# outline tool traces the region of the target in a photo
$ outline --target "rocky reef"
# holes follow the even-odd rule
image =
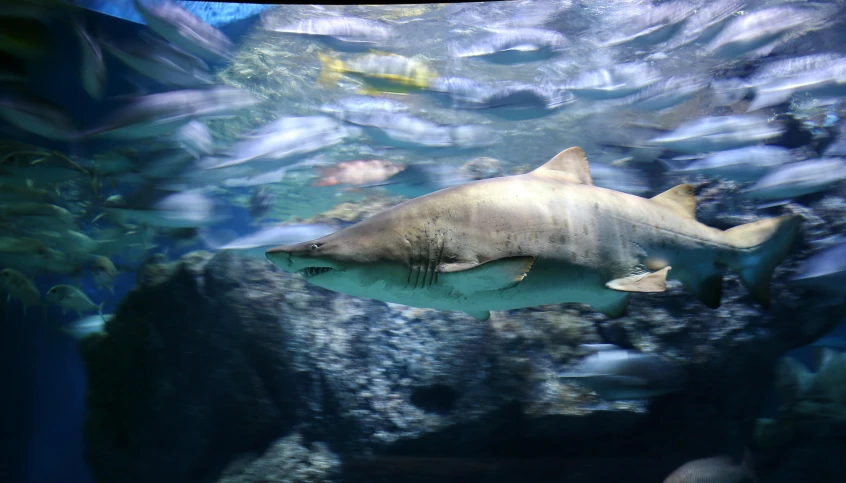
[[[80,341],[89,376],[86,456],[97,481],[145,482],[152,481],[209,482],[350,481],[491,478],[501,481],[569,481],[658,481],[687,460],[726,453],[741,454],[745,445],[766,457],[757,458],[759,475],[765,476],[780,463],[753,433],[778,361],[789,349],[809,343],[841,320],[846,308],[787,282],[789,274],[810,251],[803,243],[775,273],[773,306],[765,312],[753,304],[733,274],[726,277],[721,308],[709,310],[673,282],[666,293],[636,295],[625,317],[611,321],[581,305],[569,304],[493,313],[489,322],[479,322],[462,313],[420,309],[350,297],[315,287],[266,263],[226,253],[193,252],[174,262],[154,258],[140,270],[138,282],[101,333]],[[684,391],[641,402],[604,402],[582,385],[555,377],[584,358],[580,343],[611,343],[657,354],[684,367],[689,375]],[[815,238],[825,235],[844,208],[823,199],[804,230]],[[702,221],[719,227],[749,220],[722,219],[721,198],[700,189]],[[798,204],[780,210],[800,210]]]

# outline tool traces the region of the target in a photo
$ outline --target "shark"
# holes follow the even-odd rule
[[[801,216],[793,214],[763,219],[722,231],[696,221],[696,200],[693,185],[681,184],[649,199],[593,185],[587,158],[581,147],[571,147],[527,174],[485,179],[450,187],[399,204],[334,233],[309,241],[267,249],[266,258],[285,271],[302,275],[308,283],[353,296],[423,308],[464,311],[479,320],[488,320],[490,312],[553,304],[581,303],[612,318],[624,316],[632,294],[666,292],[668,278],[677,280],[710,309],[721,305],[723,278],[728,269],[735,271],[753,299],[765,308],[771,304],[770,284],[773,271],[790,252],[799,231]]]

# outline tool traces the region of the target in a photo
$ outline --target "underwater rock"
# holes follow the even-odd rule
[[[277,483],[327,483],[336,481],[340,466],[340,459],[330,451],[326,445],[320,442],[308,444],[300,433],[294,433],[276,441],[261,455],[254,458],[244,457],[234,461],[227,468],[217,483],[262,483],[270,481]]]
[[[464,314],[415,308],[350,297],[307,284],[298,276],[284,273],[270,264],[227,253],[194,252],[173,263],[148,262],[136,288],[122,302],[103,334],[85,339],[81,346],[89,374],[88,418],[86,424],[87,459],[97,480],[132,483],[151,480],[193,482],[277,481],[283,472],[293,481],[298,471],[284,454],[303,461],[316,458],[323,462],[308,481],[331,481],[334,456],[373,455],[540,458],[665,457],[653,464],[625,467],[631,482],[645,477],[656,481],[690,459],[725,452],[727,442],[749,439],[772,378],[772,366],[788,350],[816,339],[841,319],[846,307],[807,303],[815,294],[788,284],[790,272],[807,250],[793,256],[775,272],[773,307],[764,313],[752,303],[733,274],[725,279],[722,308],[709,311],[673,281],[665,293],[634,296],[627,315],[612,321],[575,303],[493,313],[489,322],[481,323]],[[579,344],[613,344],[655,354],[682,366],[689,376],[684,391],[647,401],[604,401],[585,387],[555,376],[577,365],[583,356]],[[610,477],[608,465],[595,465],[570,481],[593,481]],[[342,212],[355,213],[354,204]]]

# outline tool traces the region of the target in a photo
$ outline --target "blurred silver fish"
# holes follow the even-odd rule
[[[755,95],[747,110],[747,112],[787,102],[793,95],[805,94],[816,97],[841,97],[846,96],[846,57],[833,59],[828,56],[813,56],[810,60],[815,63],[824,61],[826,65],[816,66],[812,65],[806,70],[785,77],[772,79],[767,83],[754,88]]]
[[[134,98],[108,115],[98,126],[86,132],[85,137],[98,136],[123,139],[139,139],[170,134],[195,118],[228,116],[240,110],[257,104],[259,100],[248,91],[240,88],[217,86],[209,89],[183,90],[151,94]]]
[[[708,87],[708,81],[698,76],[673,76],[659,81],[646,87],[638,93],[620,99],[620,103],[625,106],[639,111],[659,111],[673,107],[686,101],[705,91]]]
[[[150,194],[144,193],[136,200],[130,199],[125,202],[105,207],[106,212],[148,226],[167,228],[191,228],[210,225],[225,220],[228,216],[215,201],[198,190],[193,190],[178,192],[170,192],[153,190]]]
[[[692,5],[683,0],[679,0],[651,6],[645,13],[627,19],[623,25],[618,26],[619,31],[608,40],[600,45],[605,48],[619,46],[642,48],[661,43],[671,39],[681,30],[688,18],[695,12]]]
[[[754,482],[759,481],[754,471],[751,453],[746,449],[743,460],[740,464],[734,464],[732,458],[728,456],[723,456],[696,460],[686,463],[674,471],[662,483],[738,483],[748,479]]]
[[[461,91],[455,90],[451,92],[439,91],[452,97],[452,107],[477,110],[481,113],[494,116],[499,119],[512,120],[523,120],[540,118],[551,114],[565,103],[562,93],[531,84],[504,81],[486,85],[474,84],[466,84],[467,89]],[[456,89],[455,82],[450,85],[441,84],[428,90],[450,88]]]
[[[182,51],[176,47],[151,35],[139,35],[139,39],[129,43],[117,43],[113,41],[100,40],[105,50],[134,71],[166,86],[188,88],[206,84],[212,84],[214,80],[207,64],[202,60],[187,52]]]
[[[82,54],[81,57],[80,70],[83,88],[93,99],[101,99],[105,91],[107,79],[106,67],[100,45],[89,33],[83,25],[78,17],[74,16],[72,20],[73,30],[79,39]]]
[[[59,330],[71,336],[75,339],[80,340],[88,336],[95,334],[101,334],[105,333],[105,324],[114,318],[114,314],[105,314],[101,315],[95,315],[83,317],[75,321],[60,327]]]
[[[80,134],[73,120],[62,108],[51,102],[39,97],[21,92],[16,93],[5,89],[0,92],[0,116],[12,125],[31,133],[50,139],[62,141],[72,141],[78,139]]]
[[[407,112],[409,109],[408,105],[392,99],[362,95],[356,95],[342,98],[334,102],[323,104],[320,108],[323,112],[330,114],[344,121],[348,116],[365,115],[375,111],[396,113],[401,112]]]
[[[842,242],[816,253],[801,263],[791,281],[823,291],[827,293],[842,294],[846,289],[846,242]]]
[[[713,40],[704,49],[714,57],[721,59],[731,59],[750,55],[763,56],[768,55],[783,37],[789,34],[794,36],[820,28],[826,25],[837,11],[834,5],[813,4],[801,5],[790,5],[774,6],[753,11],[733,18]]]
[[[682,152],[704,152],[734,149],[757,144],[778,137],[783,132],[783,128],[777,124],[768,122],[767,118],[751,115],[728,115],[730,116],[707,117],[682,123],[675,131],[648,141],[646,145],[657,146]]]
[[[650,189],[645,179],[635,171],[625,168],[598,163],[592,163],[589,168],[591,176],[595,185],[601,187],[636,195],[641,196],[649,192]]]
[[[346,122],[361,126],[366,134],[374,142],[382,145],[415,150],[441,150],[450,153],[489,146],[495,142],[491,132],[488,128],[480,125],[447,125],[434,122],[402,113],[380,112],[373,112],[365,115],[346,115]]]
[[[274,26],[271,17],[265,17],[263,28],[272,32],[300,35],[311,37],[338,51],[351,52],[359,52],[383,47],[389,41],[395,38],[396,34],[391,26],[383,22],[353,17],[322,17],[306,19],[286,26]]]
[[[275,197],[271,191],[265,186],[258,186],[252,191],[249,204],[249,209],[251,217],[254,221],[267,215],[270,211],[275,201]]]
[[[503,29],[492,33],[471,46],[464,48],[452,46],[452,55],[459,58],[477,58],[499,64],[512,64],[548,60],[558,55],[567,44],[566,36],[556,31],[534,28],[520,28],[518,29]]]
[[[439,163],[420,163],[409,165],[403,170],[382,182],[370,184],[362,187],[377,188],[382,188],[394,195],[409,198],[415,198],[436,191],[468,182],[473,181],[469,176],[463,173],[461,169],[450,165]]]
[[[706,3],[696,10],[687,20],[684,25],[683,31],[668,43],[666,50],[672,50],[690,44],[701,44],[709,42],[724,28],[727,22],[745,6],[745,0],[715,0]]]
[[[49,289],[45,296],[45,300],[51,304],[58,305],[61,309],[63,314],[70,310],[75,311],[80,317],[82,313],[97,310],[102,318],[102,310],[105,300],[98,305],[91,301],[89,297],[78,288],[71,285],[60,284],[54,286]]]
[[[696,160],[682,168],[673,170],[682,173],[699,173],[716,176],[726,179],[742,182],[755,181],[765,174],[771,169],[788,163],[793,159],[789,149],[776,146],[751,146],[742,148],[713,153],[702,159]]]
[[[786,201],[798,197],[824,191],[846,179],[846,161],[836,158],[821,158],[818,159],[787,164],[765,176],[744,191],[743,196],[748,198],[765,201]]]
[[[210,154],[214,148],[214,139],[209,129],[203,122],[196,120],[192,120],[178,129],[175,139],[182,148],[199,158],[202,155]]]
[[[614,99],[633,95],[660,80],[660,76],[658,72],[643,62],[619,63],[607,69],[600,69],[583,73],[575,80],[563,86],[567,91],[578,97],[591,100],[601,100]]]
[[[199,170],[194,175],[205,180],[247,177],[264,174],[290,166],[309,154],[339,143],[349,135],[349,131],[340,123],[334,119],[324,116],[306,116],[302,117],[287,117],[268,124],[246,135],[223,152],[203,158],[198,163]]]
[[[224,33],[208,24],[171,0],[158,0],[154,2],[145,0],[133,0],[136,8],[150,29],[163,38],[187,51],[207,60],[213,60],[228,59],[232,57],[233,43]]]
[[[583,347],[597,352],[581,360],[572,371],[559,374],[558,378],[573,379],[588,387],[607,401],[648,398],[679,391],[686,382],[686,373],[681,367],[653,354],[647,354],[610,345],[601,345],[597,347]]]

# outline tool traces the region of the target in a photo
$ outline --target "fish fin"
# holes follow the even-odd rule
[[[561,152],[546,163],[532,171],[531,174],[538,175],[545,175],[554,172],[567,177],[569,181],[582,184],[590,185],[594,184],[591,176],[587,158],[583,150],[579,147],[571,147]]]
[[[838,357],[838,352],[828,347],[813,347],[813,353],[814,367],[817,373],[821,371],[829,364],[840,359]]]
[[[681,268],[674,272],[674,277],[681,282],[687,291],[693,294],[705,305],[710,308],[715,309],[721,305],[723,278],[727,267],[721,263],[713,263],[708,261],[701,263],[688,266]]]
[[[754,98],[748,107],[746,112],[750,112],[767,107],[776,106],[785,103],[790,99],[794,92],[793,90],[789,90],[786,92],[780,92],[760,93],[756,92]]]
[[[597,311],[612,319],[620,318],[625,315],[630,298],[630,294],[627,292],[618,291],[617,293],[622,296],[604,305],[594,305],[593,308]]]
[[[665,207],[673,209],[680,215],[691,219],[695,219],[696,209],[697,202],[694,193],[695,188],[689,184],[680,184],[656,196],[651,198],[651,200]]]
[[[321,68],[317,80],[318,83],[323,86],[328,88],[335,87],[340,79],[344,70],[344,63],[339,59],[334,58],[319,51],[317,54]]]
[[[775,268],[786,256],[792,248],[798,234],[801,217],[798,213],[760,220],[732,228],[724,231],[725,241],[736,249],[732,257],[727,262],[731,268],[738,272],[742,283],[756,302],[765,308],[769,306],[771,301],[770,288],[771,277]]]
[[[437,269],[438,273],[445,275],[444,280],[448,283],[452,280],[459,284],[462,288],[466,287],[475,291],[481,291],[502,290],[514,287],[522,281],[530,271],[535,259],[531,257],[511,257],[492,260],[481,264],[457,263],[441,264]],[[450,275],[461,273],[461,277],[450,277]]]
[[[105,300],[104,300],[97,306],[100,317],[103,318],[103,309],[105,302]]]
[[[639,274],[612,280],[604,285],[609,289],[626,292],[644,292],[649,293],[662,292],[666,290],[666,282],[667,272],[672,268],[668,266],[660,270],[643,274]]]
[[[470,312],[465,312],[469,315],[479,321],[486,321],[490,319],[490,312],[488,311],[468,311]]]
[[[747,479],[755,483],[759,483],[759,480],[755,471],[754,466],[754,462],[753,457],[749,449],[746,448],[743,456],[742,463],[742,468]]]

